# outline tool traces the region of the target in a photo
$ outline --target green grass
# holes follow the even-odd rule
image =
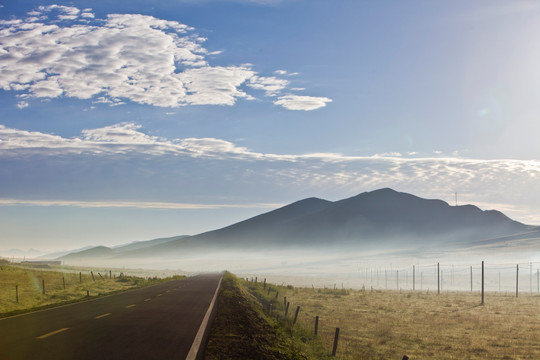
[[[0,264],[0,318],[21,313],[88,299],[87,293],[90,298],[106,295],[148,285],[172,279],[168,278],[163,279],[153,278],[148,279],[134,276],[120,276],[120,271],[111,272],[113,278],[109,280],[109,272],[105,270],[94,270],[94,281],[89,269],[80,270],[81,276],[75,268],[52,267],[42,268],[27,266]],[[43,280],[45,284],[45,294],[43,294]],[[18,303],[16,293],[16,286],[18,290]]]

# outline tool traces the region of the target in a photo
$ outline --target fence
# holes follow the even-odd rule
[[[88,272],[60,272],[46,271],[25,267],[2,267],[0,275],[0,312],[7,312],[16,310],[22,308],[36,306],[40,304],[48,304],[57,301],[64,301],[72,299],[74,297],[96,295],[109,288],[106,286],[102,286],[103,280],[116,278],[118,276],[109,271],[103,273],[90,271]]]
[[[473,265],[457,265],[444,263],[418,264],[398,268],[388,267],[359,267],[359,279],[365,288],[372,288],[378,290],[382,290],[445,291],[476,291],[514,293],[518,296],[522,294],[531,294],[540,293],[540,263],[536,262],[520,263],[487,263],[483,261]]]
[[[489,303],[489,296],[508,296],[513,297],[530,296],[531,301],[540,296],[540,263],[535,262],[511,263],[488,263],[481,261],[477,264],[455,264],[447,263],[417,264],[399,267],[361,267],[356,274],[356,280],[360,279],[365,291],[401,291],[409,293],[417,292],[420,297],[427,292],[436,298],[438,293],[444,294],[448,292],[455,293],[459,292],[472,293],[472,297],[477,299],[477,304]],[[340,323],[328,318],[319,318],[317,311],[312,305],[309,310],[303,310],[304,303],[296,301],[287,297],[295,289],[284,285],[276,286],[267,284],[273,288],[265,290],[266,300],[270,302],[267,309],[272,315],[285,319],[293,326],[299,324],[321,338],[333,355],[340,352]],[[318,293],[340,296],[341,292],[349,294],[344,285],[347,281],[343,283],[335,283],[325,286],[325,289],[312,289]],[[341,351],[347,351],[349,346],[347,328],[344,332],[345,348]],[[256,283],[257,278],[253,277],[250,282],[255,286],[261,286]],[[263,287],[267,287],[266,278]]]

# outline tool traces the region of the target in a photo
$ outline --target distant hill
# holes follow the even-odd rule
[[[45,260],[56,259],[69,254],[78,252],[90,249],[94,247],[95,246],[86,246],[81,248],[69,250],[59,251],[51,253],[48,253],[44,255],[38,257],[35,259],[41,260]]]
[[[116,253],[128,252],[131,251],[138,250],[157,245],[167,243],[172,241],[179,240],[190,236],[188,235],[182,235],[178,236],[164,238],[160,238],[152,240],[146,241],[138,241],[114,247],[113,248]]]
[[[180,235],[182,236],[177,236],[165,238],[161,238],[147,241],[139,241],[110,248],[103,246],[98,246],[86,248],[66,254],[55,257],[59,260],[69,260],[80,259],[80,260],[96,258],[109,258],[119,256],[124,253],[128,253],[134,251],[144,251],[144,249],[169,242],[179,240],[190,236],[186,235]]]
[[[426,199],[387,188],[370,192],[366,192],[350,198],[334,202],[315,198],[308,198],[269,212],[220,229],[118,254],[120,258],[172,257],[205,251],[241,250],[262,250],[296,248],[311,249],[353,248],[357,249],[396,246],[403,248],[440,246],[449,247],[465,247],[488,241],[509,241],[525,232],[536,234],[540,237],[540,228],[519,223],[494,210],[484,211],[473,205],[451,206],[444,201]]]

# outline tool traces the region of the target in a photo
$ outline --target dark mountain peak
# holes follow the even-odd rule
[[[441,200],[434,200],[421,198],[411,194],[396,191],[390,188],[385,188],[374,191],[365,192],[353,197],[336,202],[336,207],[341,207],[343,211],[354,213],[360,213],[367,218],[383,220],[385,221],[392,217],[406,218],[410,215],[423,216],[435,211],[439,211],[450,207],[447,203]]]
[[[391,243],[414,246],[433,246],[437,244],[470,243],[509,236],[527,231],[538,232],[540,228],[527,226],[514,221],[496,210],[484,211],[473,205],[451,206],[444,201],[435,199],[426,199],[410,194],[396,191],[390,188],[384,188],[373,191],[365,192],[346,199],[334,202],[313,197],[307,198],[223,228],[189,237],[168,238],[163,244],[160,239],[147,242],[148,246],[141,249],[137,248],[140,244],[132,244],[125,247],[133,250],[116,256],[177,256],[197,251],[212,251],[238,249],[254,249],[259,250],[295,247],[310,249],[322,247],[337,248],[341,246],[368,247],[375,248],[379,246],[384,247]],[[105,255],[113,250],[104,248],[99,250]]]
[[[307,211],[309,212],[314,210],[316,211],[322,209],[333,202],[315,197],[311,197],[309,198],[303,199],[282,207],[275,211],[282,211],[286,210],[294,212],[301,212],[303,213]]]
[[[226,227],[225,229],[239,225],[264,225],[280,223],[287,221],[319,211],[332,204],[332,202],[314,197],[310,197],[302,200],[297,201],[272,211],[254,217],[233,225]]]
[[[68,259],[81,258],[87,258],[107,256],[114,254],[114,250],[108,247],[102,246],[97,246],[89,249],[84,250],[59,257],[58,259],[64,260]]]

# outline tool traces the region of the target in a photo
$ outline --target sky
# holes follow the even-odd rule
[[[46,252],[96,245],[114,246],[130,242],[213,230],[310,196],[334,201],[385,187],[451,203],[474,204],[483,209],[496,209],[521,222],[540,225],[540,43],[534,40],[540,33],[540,2],[520,0],[451,1],[273,0],[45,1],[5,0],[0,2],[0,250],[31,248]]]

